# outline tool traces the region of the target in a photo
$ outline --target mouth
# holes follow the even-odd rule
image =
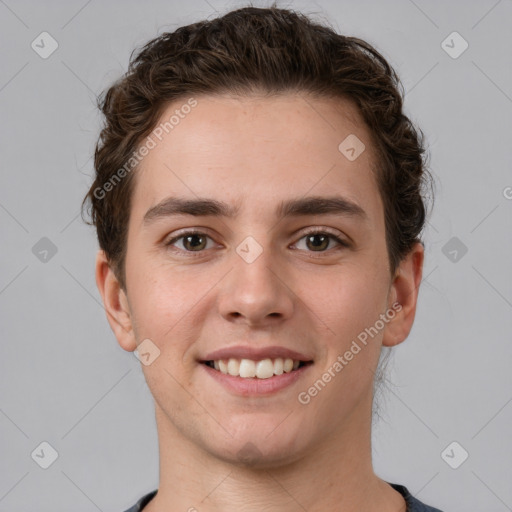
[[[199,362],[222,374],[245,379],[268,379],[278,376],[295,372],[306,366],[313,364],[313,360],[305,361],[296,359],[279,357],[274,359],[268,358],[259,360],[230,358],[226,359],[205,360]]]
[[[270,345],[272,346],[259,347],[247,345],[225,347],[206,354],[197,361],[212,381],[214,393],[218,392],[216,386],[220,385],[223,389],[236,396],[251,397],[267,397],[289,388],[308,373],[310,368],[314,363],[312,354],[302,353],[284,346]]]

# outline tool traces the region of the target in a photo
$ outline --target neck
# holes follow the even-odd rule
[[[282,512],[296,512],[300,510],[317,511],[329,509],[350,512],[364,510],[370,512],[406,512],[405,502],[402,496],[374,473],[371,461],[371,415],[353,414],[343,426],[339,426],[308,449],[308,452],[288,463],[277,465],[268,464],[264,467],[250,467],[223,460],[203,449],[182,434],[155,402],[160,452],[160,482],[157,494],[145,508],[144,512],[173,512],[177,511],[204,512],[251,512],[263,510],[278,510]]]

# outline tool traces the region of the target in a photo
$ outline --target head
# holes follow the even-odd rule
[[[421,134],[404,114],[399,78],[376,49],[358,38],[342,36],[298,13],[273,7],[266,9],[248,7],[165,33],[145,45],[131,60],[127,73],[107,90],[98,103],[106,119],[95,152],[96,177],[82,205],[89,201],[100,247],[97,260],[97,280],[114,333],[123,349],[132,350],[149,338],[161,355],[143,370],[161,414],[189,440],[220,457],[234,458],[249,440],[259,440],[274,461],[296,456],[338,432],[355,410],[369,409],[382,367],[378,365],[382,349],[403,342],[412,327],[423,262],[423,247],[420,236],[426,219],[425,188],[429,183]],[[219,394],[202,367],[206,353],[235,345],[282,346],[312,357],[306,387],[260,399]],[[170,196],[184,200],[212,199],[215,203],[189,204],[184,215],[161,215],[178,207],[164,202]],[[282,421],[284,405],[295,413],[263,443],[263,437]],[[324,388],[309,393],[307,389],[327,372],[332,376]],[[333,368],[338,357],[352,350],[353,355],[341,371]],[[343,198],[344,202],[328,201],[304,203],[304,199]],[[298,214],[290,203],[302,199]],[[208,404],[208,415],[200,404]]]

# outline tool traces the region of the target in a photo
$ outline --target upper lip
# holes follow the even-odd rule
[[[237,359],[249,359],[258,361],[263,359],[288,358],[298,361],[302,361],[307,362],[312,361],[312,357],[306,355],[290,349],[280,346],[270,346],[257,348],[253,346],[247,346],[237,345],[216,350],[207,354],[201,361],[207,361],[224,360],[232,358]]]

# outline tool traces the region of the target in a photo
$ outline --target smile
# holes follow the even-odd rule
[[[200,368],[204,368],[205,372],[213,379],[215,386],[220,385],[223,389],[236,396],[251,397],[268,397],[291,386],[313,367],[313,361],[301,361],[288,358],[264,359],[260,360],[240,359],[231,358],[227,359],[201,361]],[[213,393],[216,394],[216,389],[212,388]]]
[[[252,378],[261,379],[267,379],[287,373],[293,372],[303,366],[313,363],[310,361],[304,361],[294,360],[290,358],[278,358],[272,359],[268,358],[257,361],[243,358],[244,359],[229,358],[231,359],[224,359],[204,361],[204,364],[223,374],[246,379]]]

